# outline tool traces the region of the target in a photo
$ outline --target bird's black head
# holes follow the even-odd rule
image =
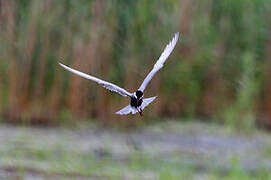
[[[137,90],[136,93],[137,98],[139,99],[143,96],[143,92],[139,90]]]

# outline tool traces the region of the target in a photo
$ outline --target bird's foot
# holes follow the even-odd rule
[[[139,113],[141,117],[142,115],[143,117],[143,111],[140,109]]]

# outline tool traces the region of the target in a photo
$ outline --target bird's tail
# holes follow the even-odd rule
[[[129,105],[125,107],[117,112],[115,113],[121,115],[126,115],[130,113],[134,114],[137,113],[137,109],[133,107],[129,104]]]
[[[115,113],[121,115],[126,115],[130,113],[134,114],[140,111],[138,110],[142,110],[141,111],[153,101],[156,97],[157,96],[149,98],[144,98],[141,106],[136,109],[136,108],[131,106],[130,104],[117,112]]]

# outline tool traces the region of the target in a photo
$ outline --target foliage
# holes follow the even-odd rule
[[[60,0],[56,1],[48,0],[41,1],[27,0],[0,0],[0,102],[0,108],[2,115],[9,118],[11,122],[23,121],[39,123],[54,122],[56,117],[63,116],[63,112],[71,113],[82,118],[91,117],[111,121],[120,117],[112,117],[113,113],[129,102],[118,95],[112,94],[90,82],[70,74],[58,66],[56,62],[60,61],[82,71],[116,83],[131,91],[136,90],[165,46],[176,31],[180,32],[181,38],[162,71],[154,78],[147,90],[146,97],[155,94],[159,96],[158,100],[153,104],[149,116],[153,117],[164,116],[181,116],[187,118],[195,117],[219,119],[234,125],[251,127],[257,119],[266,119],[271,122],[270,103],[265,100],[270,98],[271,92],[270,74],[268,69],[270,56],[270,3],[266,0],[234,0],[222,1],[208,0],[204,1],[170,0],[152,0],[148,1],[138,0],[129,1],[125,0],[108,1],[102,0],[84,0],[76,1]]]

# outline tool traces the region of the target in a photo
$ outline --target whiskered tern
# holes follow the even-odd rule
[[[138,90],[133,93],[131,93],[120,87],[112,83],[108,82],[105,81],[79,71],[71,68],[61,63],[59,63],[62,67],[71,72],[77,75],[95,82],[107,89],[111,91],[113,91],[119,93],[120,95],[130,97],[131,101],[129,105],[115,113],[121,115],[126,115],[130,113],[134,114],[138,112],[142,115],[143,109],[151,103],[157,96],[148,98],[144,98],[144,91],[147,86],[156,73],[163,67],[164,63],[167,59],[173,50],[177,42],[179,37],[179,33],[177,31],[174,36],[172,40],[167,45],[157,61],[153,67],[153,68],[144,80]]]

